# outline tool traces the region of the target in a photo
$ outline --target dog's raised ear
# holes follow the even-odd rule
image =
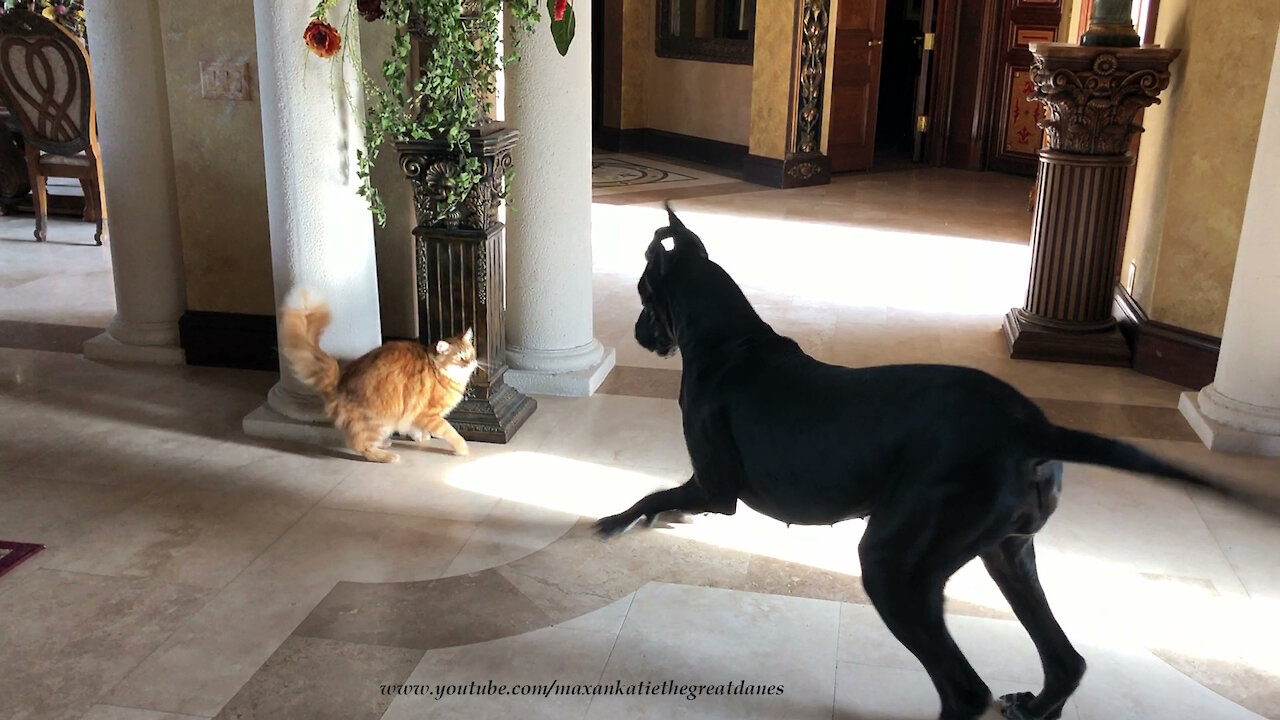
[[[664,201],[664,207],[668,213],[670,236],[674,241],[674,249],[679,252],[697,255],[704,258],[708,257],[707,250],[698,236],[687,228],[674,212],[669,201]]]

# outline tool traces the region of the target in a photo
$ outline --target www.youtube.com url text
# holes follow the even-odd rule
[[[697,684],[681,683],[669,680],[659,682],[643,681],[627,683],[618,680],[613,683],[562,683],[554,679],[550,683],[516,684],[496,683],[490,680],[485,683],[415,684],[385,684],[380,686],[381,695],[423,696],[441,700],[447,697],[466,696],[527,696],[549,698],[553,696],[612,695],[627,696],[678,696],[690,701],[707,696],[780,696],[784,694],[784,685],[754,684],[742,680],[717,684]]]

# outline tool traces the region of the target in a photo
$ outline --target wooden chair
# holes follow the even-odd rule
[[[79,179],[85,195],[85,220],[97,221],[95,240],[101,246],[107,218],[101,183],[101,163],[89,58],[80,40],[57,24],[35,13],[23,10],[12,10],[0,16],[0,89],[4,102],[21,124],[36,216],[35,239],[46,241],[48,206],[46,177],[62,177]]]

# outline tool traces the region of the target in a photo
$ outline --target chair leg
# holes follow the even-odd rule
[[[38,242],[43,242],[47,240],[47,226],[48,222],[47,215],[48,206],[46,182],[46,176],[35,171],[31,178],[32,193],[36,218],[35,237]]]
[[[99,175],[82,182],[86,192],[86,215],[90,214],[90,206],[92,210],[92,219],[96,222],[95,243],[101,247],[105,235],[108,231],[107,226],[108,217],[101,182],[101,176]]]
[[[92,178],[81,178],[79,181],[81,185],[84,198],[85,198],[83,214],[82,217],[85,222],[95,222],[99,219],[97,203],[94,201],[93,188],[96,181]]]

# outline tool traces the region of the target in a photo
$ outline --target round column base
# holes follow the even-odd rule
[[[1222,452],[1269,456],[1280,456],[1280,409],[1255,406],[1228,398],[1217,391],[1212,384],[1197,392],[1185,392],[1180,397],[1179,408],[1184,417],[1208,449]]]
[[[310,391],[295,389],[289,380],[283,379],[269,389],[267,399],[267,405],[279,414],[292,420],[308,423],[326,423],[330,420],[325,413],[323,399],[318,395]]]
[[[509,346],[507,350],[508,369],[505,378],[513,386],[525,393],[579,397],[591,396],[603,382],[616,363],[616,354],[613,348],[606,348],[595,338],[588,343],[575,348],[546,350],[538,350]]]

